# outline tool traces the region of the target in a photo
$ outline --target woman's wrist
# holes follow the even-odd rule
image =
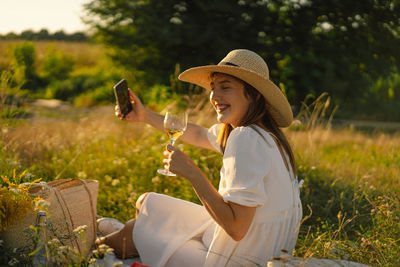
[[[145,108],[144,108],[142,121],[140,121],[148,124],[150,123],[149,120],[150,122],[151,111],[149,109]]]

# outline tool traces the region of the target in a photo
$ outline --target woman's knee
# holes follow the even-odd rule
[[[131,236],[136,220],[137,219],[132,219],[128,221],[125,225],[120,231],[123,236]]]
[[[151,192],[147,192],[139,196],[138,200],[136,202],[136,208],[137,212],[140,211],[141,208],[144,202],[144,201],[146,198],[150,193]]]

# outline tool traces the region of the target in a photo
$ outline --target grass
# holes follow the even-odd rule
[[[301,176],[305,179],[305,187],[302,192],[303,205],[309,207],[312,211],[311,217],[303,223],[297,249],[299,255],[349,259],[376,266],[395,266],[399,264],[398,253],[400,246],[400,203],[399,194],[400,160],[398,152],[400,148],[400,135],[390,135],[382,133],[377,133],[368,135],[346,129],[334,130],[315,129],[311,131],[289,132],[296,152]],[[307,207],[303,210],[307,213]]]
[[[98,59],[102,57],[105,52],[101,45],[89,43],[90,42],[76,42],[48,41],[33,41],[36,49],[36,64],[38,68],[41,64],[49,46],[62,51],[67,55],[71,56],[74,61],[77,65],[77,67],[86,67],[95,66]],[[7,40],[0,40],[0,70],[7,69],[11,61],[10,55],[14,46],[25,41]]]
[[[400,155],[400,134],[372,133],[367,134],[348,129],[332,129],[314,124],[312,128],[294,128],[285,130],[295,151],[300,178],[305,180],[301,194],[305,219],[301,227],[295,255],[301,257],[321,257],[335,259],[346,259],[375,266],[399,266],[400,232]],[[100,185],[98,199],[98,213],[125,221],[135,216],[134,203],[140,194],[149,190],[200,203],[189,183],[182,178],[159,177],[155,171],[162,166],[162,153],[168,141],[165,135],[145,125],[121,122],[114,117],[112,105],[90,109],[70,107],[61,111],[54,109],[27,109],[34,116],[23,119],[13,119],[1,122],[0,141],[0,174],[11,177],[14,168],[19,174],[26,170],[25,180],[32,180],[40,177],[47,181],[72,177],[98,180]],[[222,157],[216,153],[191,147],[178,142],[179,146],[195,161],[217,187]],[[190,120],[201,122],[205,127],[215,122],[210,111],[200,103],[191,113]]]

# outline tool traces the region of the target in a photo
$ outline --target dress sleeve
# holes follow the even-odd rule
[[[222,153],[221,150],[220,146],[217,142],[218,135],[220,130],[222,126],[222,124],[214,124],[209,128],[207,133],[207,137],[212,146],[219,152]]]
[[[224,179],[225,189],[222,193],[223,198],[225,202],[231,202],[250,207],[262,206],[266,201],[266,194],[264,186],[264,180],[270,169],[270,159],[268,156],[268,145],[265,141],[259,134],[249,127],[238,127],[232,131],[228,139],[223,159],[224,170],[222,179]]]

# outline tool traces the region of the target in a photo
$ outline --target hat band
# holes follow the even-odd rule
[[[223,62],[219,63],[222,65],[226,65],[239,67],[239,65],[229,62]]]

